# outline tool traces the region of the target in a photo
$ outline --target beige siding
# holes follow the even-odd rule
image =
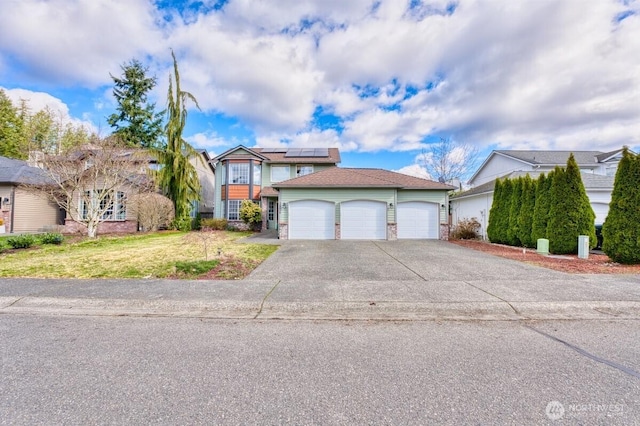
[[[14,221],[13,232],[17,233],[24,232],[35,232],[51,230],[57,223],[57,219],[59,210],[58,206],[45,199],[20,189],[16,189],[15,200],[13,204],[14,212]]]
[[[214,196],[215,192],[215,177],[213,172],[206,162],[206,160],[203,156],[199,155],[196,157],[190,159],[191,164],[195,167],[198,175],[201,187],[201,199],[199,204],[201,213],[212,213],[214,209],[215,200]]]
[[[439,205],[440,217],[440,223],[448,223],[447,210],[448,200],[447,191],[412,190],[399,190],[397,196],[397,202],[420,201],[435,203]],[[440,208],[443,204],[446,208]]]

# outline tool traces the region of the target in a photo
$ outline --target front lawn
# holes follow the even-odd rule
[[[207,233],[198,233],[164,232],[123,236],[108,236],[63,243],[62,245],[44,245],[36,248],[21,250],[10,250],[0,254],[0,277],[65,278],[196,278],[202,276],[214,279],[241,279],[276,250],[277,246],[237,243],[236,240],[251,233],[245,232],[216,231]],[[206,261],[204,247],[206,242],[209,261]]]

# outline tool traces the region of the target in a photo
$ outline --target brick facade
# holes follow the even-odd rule
[[[397,240],[397,224],[393,223],[388,223],[387,226],[387,240]]]
[[[449,240],[450,226],[447,224],[440,224],[440,232],[439,239],[442,240],[447,241]]]
[[[11,229],[11,211],[8,209],[3,208],[0,212],[0,218],[2,218],[4,223],[5,233],[9,233]]]

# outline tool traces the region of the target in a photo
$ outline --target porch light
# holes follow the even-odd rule
[[[287,209],[287,204],[288,203],[284,202],[282,204],[282,209],[285,210]]]
[[[391,201],[388,205],[389,209],[392,209],[394,205]]]

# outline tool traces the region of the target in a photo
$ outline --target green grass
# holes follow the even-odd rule
[[[240,271],[235,276],[232,272],[230,278],[241,278],[276,250],[277,246],[235,243],[237,239],[250,234],[239,232],[226,232],[222,231],[208,234],[195,233],[165,232],[89,239],[73,242],[65,242],[60,245],[44,245],[34,249],[11,251],[0,254],[0,277],[69,278],[123,278],[182,277],[177,271],[176,262],[198,262],[208,260],[217,260],[228,264],[230,260],[248,270]],[[209,259],[205,259],[204,247],[207,242]],[[224,278],[228,277],[229,271],[225,270]]]

